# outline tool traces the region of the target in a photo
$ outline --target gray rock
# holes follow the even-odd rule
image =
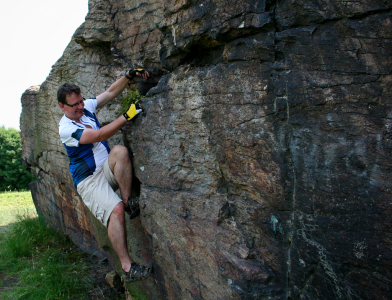
[[[131,286],[152,299],[392,299],[391,215],[392,45],[392,4],[386,1],[341,2],[337,1],[190,1],[90,1],[88,16],[39,90],[27,90],[22,97],[21,127],[23,142],[23,160],[40,179],[30,185],[37,208],[49,223],[61,230],[85,251],[108,257],[118,272],[120,267],[103,228],[87,211],[76,192],[68,168],[68,159],[58,137],[57,126],[62,114],[55,97],[58,86],[66,81],[81,85],[83,95],[90,97],[101,93],[129,67],[146,67],[153,75],[149,80],[137,79],[130,84],[129,89],[138,89],[145,97],[143,101],[145,112],[123,128],[110,144],[124,143],[131,151],[134,169],[133,193],[141,197],[142,215],[128,224],[129,247],[134,260],[140,263],[154,260],[154,273],[149,279]],[[119,104],[115,101],[103,108],[98,116],[105,125],[117,116]]]

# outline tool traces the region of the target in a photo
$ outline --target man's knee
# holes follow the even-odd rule
[[[111,150],[109,155],[112,154],[118,156],[124,156],[128,158],[129,156],[128,150],[125,146],[119,145],[115,145]]]
[[[119,145],[115,145],[111,150],[109,154],[109,164],[111,168],[118,162],[123,163],[130,163],[129,153],[127,148],[125,146]]]
[[[119,202],[115,207],[116,208],[114,208],[112,213],[115,213],[116,215],[123,216],[125,212],[124,206],[123,202]]]
[[[123,221],[125,218],[125,213],[124,206],[123,202],[119,202],[115,207],[111,213],[109,219],[108,223],[110,223],[110,221],[116,219],[114,220]]]

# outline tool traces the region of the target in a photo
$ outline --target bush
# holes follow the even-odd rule
[[[6,129],[3,125],[0,128],[0,191],[20,190],[24,190],[28,189],[28,184],[35,180],[35,176],[26,171],[22,163],[21,154],[22,145],[21,144],[20,131],[13,128]]]

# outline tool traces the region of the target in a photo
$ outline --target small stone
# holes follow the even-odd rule
[[[114,270],[106,274],[105,279],[107,283],[108,283],[111,288],[115,288],[118,290],[122,289],[121,288],[121,280],[117,273]]]

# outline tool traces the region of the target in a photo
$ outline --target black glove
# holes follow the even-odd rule
[[[144,71],[146,70],[139,68],[141,69],[132,69],[128,71],[130,72],[128,72],[131,77],[136,77],[136,74],[137,72],[141,74],[142,75],[148,71]]]

